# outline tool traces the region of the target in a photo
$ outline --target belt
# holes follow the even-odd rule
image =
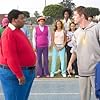
[[[34,70],[35,68],[35,66],[30,66],[32,67],[21,67],[22,70]],[[7,69],[11,69],[6,65],[0,65],[0,68]]]

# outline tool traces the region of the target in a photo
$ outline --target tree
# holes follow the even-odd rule
[[[25,17],[29,18],[30,17],[30,13],[27,11],[21,11],[24,13]]]
[[[40,15],[37,10],[36,12],[35,10],[34,15],[37,19]]]
[[[87,10],[88,16],[95,16],[100,14],[100,12],[98,8],[88,7],[87,6]]]
[[[68,8],[72,10],[75,8],[75,3],[72,3],[72,0],[63,0],[63,1],[58,4],[60,4],[64,6],[64,8]]]
[[[64,8],[62,5],[58,5],[57,4],[53,5],[49,5],[45,7],[43,11],[43,15],[48,16],[49,16],[55,19],[59,18],[63,18],[62,12]]]
[[[46,16],[46,23],[47,25],[51,25],[53,22],[53,18],[49,16]]]

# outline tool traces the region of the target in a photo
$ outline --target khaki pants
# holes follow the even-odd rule
[[[99,100],[97,99],[96,99],[95,92],[95,76],[89,76],[87,77],[79,77],[80,93],[81,99],[82,100],[90,100],[91,98],[91,86],[93,89],[93,93],[94,99],[93,100]]]

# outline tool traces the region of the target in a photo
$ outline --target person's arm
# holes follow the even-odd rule
[[[64,47],[65,47],[67,40],[66,34],[64,32]]]
[[[49,27],[48,28],[48,45],[50,48],[51,44],[51,33]]]
[[[34,28],[32,34],[33,32],[32,42],[34,51],[36,51],[36,28]]]
[[[20,86],[21,85],[25,83],[25,78],[20,65],[18,57],[18,53],[17,49],[18,47],[16,45],[16,39],[15,38],[17,37],[14,37],[14,33],[12,33],[13,31],[11,33],[7,34],[4,35],[6,36],[3,36],[1,40],[2,42],[2,47],[3,55],[7,62],[7,64],[10,69],[16,76],[19,81]]]
[[[70,76],[70,73],[72,73],[72,65],[76,59],[77,57],[77,53],[76,55],[77,49],[77,44],[75,34],[74,34],[72,38],[73,47],[71,48],[71,52],[72,54],[69,62],[68,65],[67,69]]]
[[[71,34],[68,30],[66,37],[67,39],[67,43],[71,41],[70,33]]]
[[[73,73],[72,69],[72,65],[76,59],[77,57],[75,52],[73,52],[71,56],[70,60],[68,64],[67,70],[70,76],[71,73]]]
[[[58,49],[54,41],[55,36],[55,32],[53,32],[52,39],[52,43],[54,48],[55,47],[57,51]]]

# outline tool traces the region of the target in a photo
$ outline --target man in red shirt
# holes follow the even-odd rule
[[[13,10],[9,12],[8,17],[10,23],[9,23],[7,28],[3,31],[1,38],[0,45],[0,78],[4,93],[5,97],[5,100],[28,100],[29,93],[35,76],[35,68],[34,66],[36,62],[36,56],[31,45],[29,41],[25,35],[21,30],[20,28],[23,27],[25,21],[24,19],[24,15],[21,11],[17,10]]]

